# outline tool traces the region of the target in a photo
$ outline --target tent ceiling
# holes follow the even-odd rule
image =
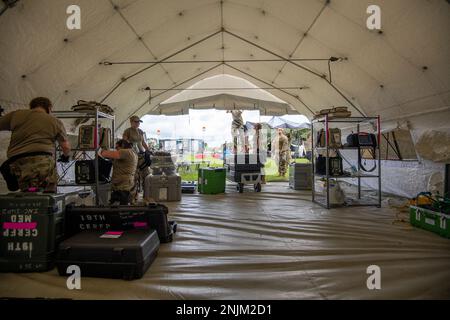
[[[446,1],[436,0],[363,0],[359,1],[335,0],[285,0],[273,1],[251,0],[167,0],[163,1],[131,0],[43,0],[39,1],[21,0],[17,6],[6,11],[0,18],[0,94],[1,104],[7,108],[26,104],[33,96],[42,95],[50,97],[58,109],[67,109],[79,99],[102,100],[115,108],[119,124],[124,124],[130,114],[146,114],[160,103],[174,95],[174,91],[161,92],[148,103],[148,92],[141,90],[147,86],[157,88],[186,87],[208,77],[220,74],[228,74],[244,78],[258,86],[291,87],[307,86],[305,90],[273,90],[273,94],[307,116],[324,107],[347,105],[355,114],[362,113],[369,115],[381,114],[385,118],[411,115],[418,112],[440,110],[450,105],[450,42],[446,31],[450,29],[450,6]],[[284,61],[249,63],[229,61],[234,59],[317,58],[327,59],[333,56],[347,58],[332,64],[332,84],[328,82],[328,65],[326,61],[297,62],[293,63]],[[371,3],[382,7],[382,33],[368,30],[364,24],[367,18],[366,9]],[[66,25],[66,7],[75,3],[81,7],[82,30],[67,30]],[[103,65],[99,62],[138,61],[160,61],[168,58],[172,60],[214,60],[218,62],[144,65],[133,64]],[[149,68],[135,76],[129,77],[145,68]]]

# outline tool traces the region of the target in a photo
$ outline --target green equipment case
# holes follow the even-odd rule
[[[198,174],[198,189],[199,193],[204,194],[216,194],[225,193],[226,177],[226,168],[200,168]]]
[[[60,194],[25,193],[11,193],[13,194],[0,195],[0,224],[1,228],[0,239],[0,272],[35,272],[48,271],[54,267],[54,261],[57,244],[63,240],[64,232],[64,222],[65,200],[66,195]]]
[[[450,238],[450,215],[445,214],[438,212],[433,211],[429,209],[415,206],[410,206],[410,221],[411,225],[433,232],[443,237]]]

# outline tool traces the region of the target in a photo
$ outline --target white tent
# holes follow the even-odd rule
[[[130,115],[184,113],[191,104],[209,107],[217,103],[226,108],[236,105],[264,110],[270,115],[297,113],[312,119],[313,114],[324,108],[347,106],[354,116],[380,116],[383,133],[401,127],[411,135],[418,157],[412,161],[382,161],[382,190],[412,197],[443,177],[445,161],[450,159],[450,96],[450,0],[40,0],[2,0],[0,4],[0,104],[7,112],[25,107],[36,96],[48,96],[57,110],[67,110],[79,100],[100,101],[115,109],[117,136],[126,128]],[[326,211],[312,202],[309,191],[297,191],[279,183],[267,183],[261,192],[253,192],[251,184],[242,195],[229,183],[225,195],[183,195],[182,201],[168,203],[168,220],[178,222],[178,229],[171,244],[160,244],[158,256],[141,280],[125,281],[87,277],[84,265],[99,266],[101,254],[95,254],[95,240],[89,245],[94,251],[85,255],[86,263],[75,263],[78,268],[41,273],[0,273],[0,297],[60,299],[149,299],[165,313],[200,314],[214,318],[215,310],[199,307],[191,308],[184,300],[379,299],[448,299],[450,292],[450,241],[435,234],[409,226],[407,215],[389,206],[393,199],[387,199],[381,207],[344,207]],[[18,258],[10,263],[25,272],[30,267],[43,267],[47,252],[54,252],[49,230],[52,223],[43,224],[41,218],[37,227],[38,237],[29,230],[2,230],[0,262],[6,268],[11,254]],[[241,90],[208,90],[203,96],[194,90],[184,90],[205,79],[197,88],[208,86],[206,79],[218,76],[223,79],[237,76]],[[377,5],[381,10],[381,30],[369,30],[366,24],[370,5]],[[69,30],[67,8],[75,4],[81,9],[81,30]],[[103,225],[106,208],[86,217],[85,229],[94,229]],[[1,209],[15,222],[30,220],[28,210]],[[244,314],[252,310],[248,303],[230,304],[226,312]],[[0,164],[5,158],[10,133],[0,132]],[[118,259],[112,264],[106,261],[98,271],[116,271],[122,265]],[[419,214],[426,223],[442,226],[446,220],[427,218],[427,214]],[[118,248],[127,238],[98,239]],[[181,299],[168,309],[157,300]],[[269,302],[261,306],[270,314],[280,311]],[[72,195],[67,195],[66,203],[89,201]],[[130,269],[128,243],[122,252]],[[67,220],[57,221],[55,213],[54,221],[54,231]],[[0,178],[0,193],[7,191]],[[149,237],[142,249],[151,247]],[[34,261],[18,260],[29,255]],[[168,197],[170,188],[160,188]],[[46,242],[49,251],[40,251]],[[82,290],[72,290],[81,282]],[[5,3],[17,4],[6,9]],[[140,266],[150,266],[147,259]],[[248,89],[251,85],[263,90]]]
[[[182,1],[80,0],[75,3],[81,8],[81,30],[70,30],[66,27],[67,9],[74,2],[69,0],[20,0],[0,16],[0,104],[8,111],[25,106],[34,96],[49,96],[57,109],[68,109],[80,99],[102,101],[115,109],[119,135],[131,114],[163,113],[162,103],[176,94],[173,90],[187,88],[203,79],[224,74],[242,78],[256,86],[271,88],[270,93],[291,107],[285,113],[297,112],[310,117],[320,109],[335,106],[347,106],[354,115],[381,116],[383,129],[392,129],[406,121],[416,141],[427,129],[448,130],[450,121],[450,42],[446,31],[450,29],[450,7],[447,1],[373,0],[352,1],[344,0],[288,0],[270,1],[248,0],[188,0]],[[381,30],[369,30],[366,25],[368,5],[378,5],[382,10]],[[218,95],[210,99],[233,101],[234,97]],[[7,137],[3,133],[0,138],[4,150]],[[153,89],[150,103],[147,87]],[[165,111],[177,112],[177,108]]]
[[[149,112],[151,114],[163,114],[167,115],[174,114],[187,114],[189,109],[207,109],[230,110],[236,109],[245,110],[260,110],[262,115],[271,115],[276,114],[280,115],[298,113],[294,108],[265,90],[259,88],[250,82],[244,79],[228,75],[222,74],[202,80],[165,101]]]

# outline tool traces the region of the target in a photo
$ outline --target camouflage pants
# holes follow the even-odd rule
[[[22,158],[15,161],[10,165],[11,172],[17,177],[19,187],[21,191],[27,191],[31,188],[37,188],[41,191],[48,192],[56,192],[57,180],[58,180],[55,162],[53,156],[39,155],[41,156],[34,156]]]
[[[284,176],[286,175],[288,166],[288,152],[285,151],[281,151],[279,157],[279,162],[278,169],[279,175]]]
[[[136,203],[138,196],[139,192],[143,192],[144,188],[144,183],[145,179],[150,173],[150,167],[146,167],[143,169],[138,168],[143,164],[145,160],[143,156],[139,155],[137,168],[135,174],[134,181],[134,185],[130,191],[131,195],[131,200],[132,204]]]

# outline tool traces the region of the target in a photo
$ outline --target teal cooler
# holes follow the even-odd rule
[[[415,206],[410,206],[410,221],[411,225],[433,232],[443,237],[450,238],[450,215],[445,214],[438,212],[433,211],[429,209]]]
[[[216,194],[225,193],[226,177],[226,168],[200,168],[198,172],[198,189],[199,193],[204,194]]]
[[[34,272],[47,271],[53,268],[56,248],[58,243],[63,240],[64,232],[64,221],[65,201],[66,195],[60,194],[22,193],[14,193],[6,195],[0,195],[0,272]]]

